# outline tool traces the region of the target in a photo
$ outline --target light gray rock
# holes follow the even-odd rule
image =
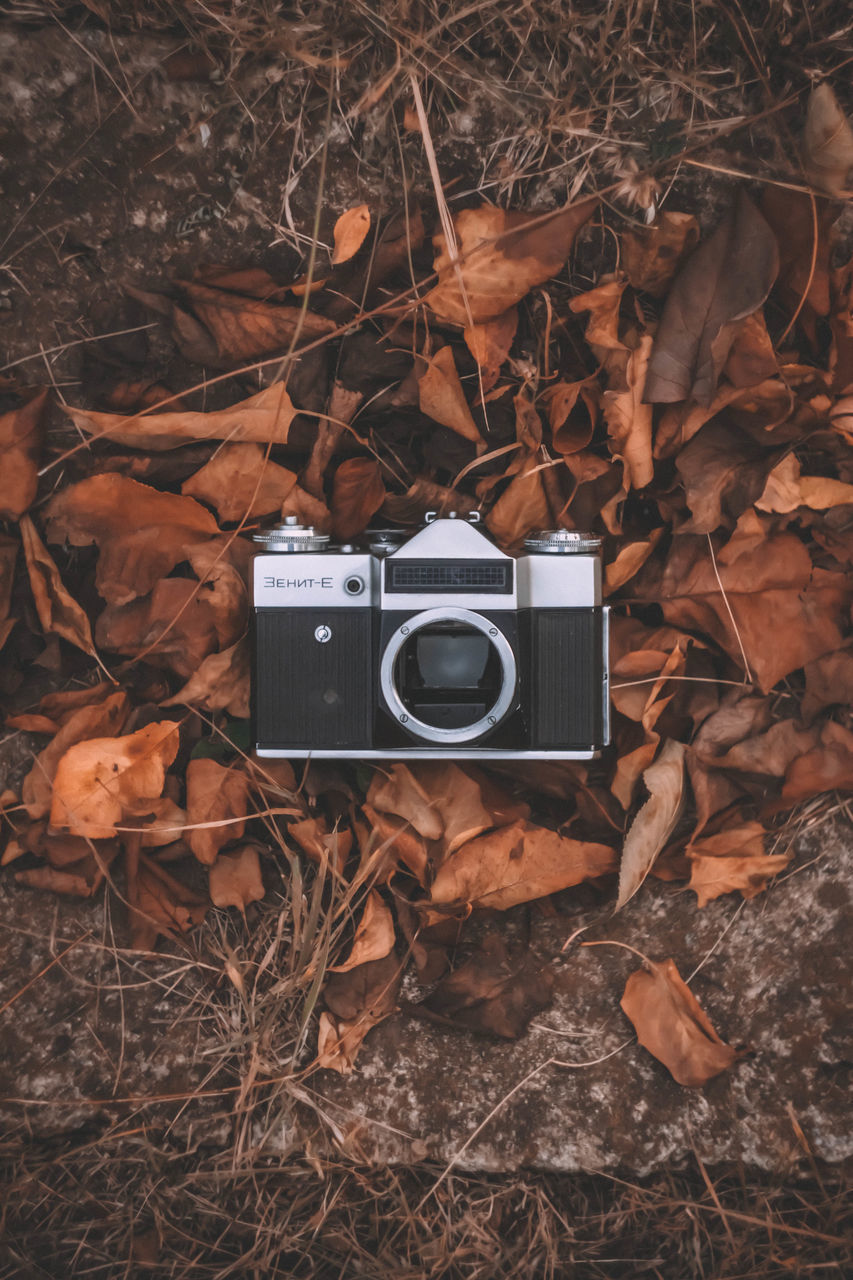
[[[805,1157],[798,1126],[814,1158],[836,1163],[853,1154],[848,1085],[851,1057],[849,951],[853,833],[847,825],[829,821],[799,840],[796,860],[769,891],[748,903],[731,894],[697,911],[694,894],[651,880],[619,916],[597,920],[582,939],[625,942],[657,961],[672,956],[685,980],[702,964],[690,986],[720,1035],[730,1043],[748,1045],[751,1053],[701,1089],[684,1088],[638,1043],[619,1005],[626,978],[639,962],[622,948],[573,946],[557,964],[557,994],[553,1007],[537,1018],[521,1041],[508,1043],[447,1030],[398,1014],[370,1034],[351,1077],[323,1076],[321,1089],[352,1150],[376,1161],[455,1160],[461,1168],[496,1170],[529,1166],[565,1171],[625,1168],[639,1175],[697,1152],[705,1162],[739,1161],[772,1170]],[[534,919],[535,950],[552,955],[587,918],[572,913],[559,920]]]

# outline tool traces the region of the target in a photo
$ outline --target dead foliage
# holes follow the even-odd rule
[[[810,98],[800,132],[801,176],[814,190],[748,192],[742,183],[704,236],[692,216],[658,208],[655,176],[622,169],[624,201],[651,211],[645,227],[615,218],[599,197],[580,196],[545,212],[476,201],[452,213],[443,194],[390,212],[363,203],[340,213],[330,258],[280,282],[260,268],[210,266],[155,291],[142,280],[130,292],[160,320],[182,358],[199,366],[197,387],[166,388],[155,370],[123,369],[118,392],[93,404],[54,405],[46,388],[14,387],[0,429],[5,468],[0,486],[0,638],[10,670],[8,727],[44,735],[29,772],[4,812],[7,861],[22,884],[87,896],[121,872],[134,946],[151,949],[159,935],[182,939],[213,906],[248,914],[264,895],[264,867],[284,865],[310,901],[291,959],[305,1006],[294,1055],[311,1039],[312,1065],[350,1072],[367,1032],[397,1010],[408,964],[430,981],[418,1015],[512,1039],[551,998],[551,976],[529,949],[513,953],[498,934],[475,947],[464,930],[468,917],[549,899],[579,886],[620,910],[653,876],[693,889],[699,910],[726,893],[752,900],[790,862],[779,834],[786,810],[830,790],[853,791],[853,737],[849,715],[853,461],[850,262],[838,264],[836,224],[851,154],[851,129],[831,89],[821,85]],[[348,542],[376,523],[415,528],[427,510],[483,511],[488,532],[508,552],[541,527],[590,528],[604,539],[605,585],[613,613],[613,745],[594,763],[518,772],[412,760],[369,769],[314,765],[299,779],[288,765],[249,758],[247,625],[250,534],[261,520],[292,513]],[[683,1085],[699,1085],[737,1061],[668,959],[633,974],[621,1003],[643,1043]],[[48,406],[84,439],[69,451],[43,427]],[[37,664],[53,670],[58,694],[30,695]],[[394,75],[372,87],[362,109],[380,104]],[[242,971],[229,959],[228,981],[245,996]],[[200,387],[217,389],[212,406],[190,398]],[[618,253],[595,250],[605,227]],[[574,269],[581,250],[594,274]]]

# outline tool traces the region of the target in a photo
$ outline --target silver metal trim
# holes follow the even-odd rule
[[[611,709],[609,671],[610,605],[602,607],[602,690],[603,708],[602,731],[602,746],[609,746],[611,738]]]
[[[253,541],[261,546],[266,552],[289,554],[304,552],[320,552],[325,550],[330,541],[330,535],[318,531],[312,526],[302,526],[295,517],[291,516],[272,528],[253,534]]]
[[[506,714],[513,700],[517,681],[517,667],[512,647],[501,631],[492,622],[471,610],[452,607],[430,609],[411,617],[397,629],[389,641],[382,656],[380,667],[380,688],[390,710],[406,729],[427,741],[447,744],[468,742],[492,730]],[[394,668],[398,654],[411,635],[427,626],[440,621],[455,621],[479,630],[494,646],[501,662],[503,682],[498,699],[485,716],[471,725],[454,729],[442,729],[429,725],[412,715],[400,698],[394,683]]]
[[[517,751],[493,748],[427,749],[414,745],[410,748],[386,749],[361,748],[357,749],[308,749],[302,748],[272,749],[256,748],[255,753],[259,758],[282,759],[335,759],[403,761],[413,759],[488,760],[503,761],[528,760],[558,761],[563,760],[592,760],[600,756],[600,749],[591,749],[587,751],[539,751],[535,750]]]

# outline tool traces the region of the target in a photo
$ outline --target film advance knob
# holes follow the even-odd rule
[[[253,534],[253,541],[259,544],[268,552],[283,553],[292,553],[314,551],[325,551],[330,541],[329,535],[316,530],[313,526],[302,526],[296,516],[287,516],[281,523],[268,530]]]
[[[547,554],[586,554],[597,551],[601,544],[601,539],[595,535],[581,531],[560,529],[561,530],[541,530],[525,539],[524,548],[529,551]]]

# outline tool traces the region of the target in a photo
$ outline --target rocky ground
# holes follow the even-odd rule
[[[499,1042],[425,1020],[406,1005],[371,1034],[350,1077],[321,1072],[281,1095],[247,1104],[240,1085],[247,1046],[234,1047],[220,957],[240,926],[215,912],[202,933],[155,956],[129,951],[124,907],[112,897],[82,903],[38,893],[0,875],[0,1124],[6,1153],[84,1147],[125,1132],[157,1134],[176,1160],[201,1150],[226,1164],[251,1152],[279,1167],[286,1157],[425,1167],[427,1190],[452,1170],[598,1172],[641,1179],[662,1170],[736,1165],[790,1180],[831,1165],[830,1180],[851,1156],[848,932],[853,821],[847,807],[826,799],[790,827],[795,859],[769,891],[752,901],[723,897],[699,912],[685,889],[651,881],[620,916],[610,919],[610,900],[593,889],[560,895],[555,913],[515,907],[505,937],[528,940],[537,959],[554,961],[555,998],[519,1041]],[[169,386],[187,382],[181,360],[142,307],[121,292],[123,284],[152,289],[191,273],[200,263],[259,264],[280,278],[298,274],[314,219],[326,106],[306,63],[254,60],[233,77],[174,35],[10,23],[0,29],[0,332],[5,370],[74,402],[86,395],[119,363],[155,368]],[[617,1001],[635,958],[608,946],[581,948],[583,942],[624,943],[658,959],[672,956],[725,1041],[743,1048],[741,1061],[701,1090],[683,1090],[637,1043]],[[427,173],[419,135],[398,137],[381,110],[350,116],[336,101],[325,166],[318,240],[328,247],[337,215],[362,200],[391,210],[399,201],[399,156],[414,180]],[[515,119],[511,108],[475,94],[450,114],[439,144],[441,166],[458,190],[498,183],[483,159],[485,133]],[[731,179],[692,175],[675,201],[711,221]],[[35,740],[17,732],[0,743],[0,791],[29,765]],[[531,209],[565,198],[565,177],[529,178],[524,198]],[[6,1275],[28,1274],[13,1232]],[[844,1274],[840,1241],[828,1248],[827,1274]],[[155,1265],[142,1242],[133,1256],[147,1275]],[[55,1274],[44,1257],[32,1274]],[[17,690],[3,686],[13,708]]]

